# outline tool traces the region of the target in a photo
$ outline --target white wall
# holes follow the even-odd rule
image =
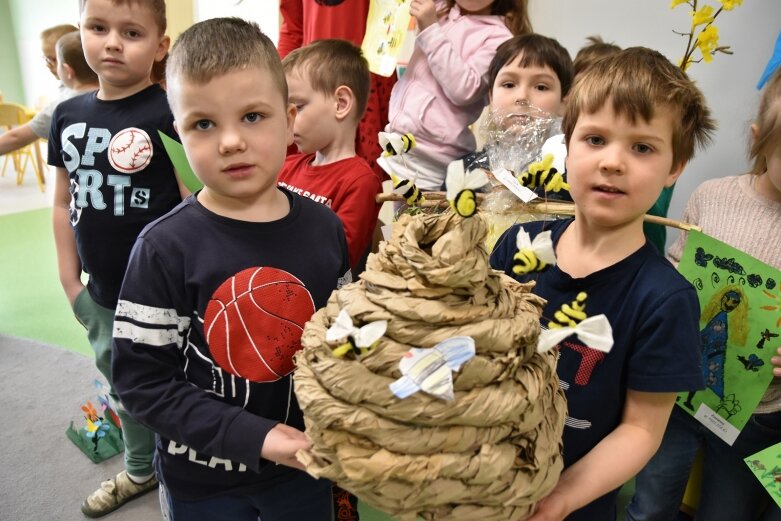
[[[279,4],[277,0],[194,0],[195,10],[194,17],[196,22],[217,17],[237,17],[257,22],[261,29],[276,45],[279,37]]]
[[[692,64],[688,72],[704,93],[719,126],[712,145],[699,153],[689,165],[677,184],[669,213],[670,218],[679,219],[693,189],[707,179],[746,172],[749,165],[747,154],[749,125],[755,115],[758,99],[757,83],[771,55],[775,41],[781,29],[781,0],[745,0],[742,5],[729,12],[724,12],[716,19],[721,45],[730,45],[735,55],[716,55],[711,63]],[[684,51],[687,40],[671,31],[687,32],[690,24],[689,8],[684,4],[671,11],[669,0],[531,0],[530,12],[534,31],[558,39],[574,56],[589,35],[598,35],[623,47],[640,45],[657,49],[677,64]],[[673,229],[668,228],[668,244],[677,235]],[[706,0],[707,4],[718,7],[718,0]]]
[[[50,100],[55,99],[59,82],[48,70],[44,62],[41,51],[40,32],[46,28],[61,24],[70,24],[77,25],[79,18],[79,5],[78,0],[9,0],[12,22],[16,30],[18,51],[22,78],[25,94],[25,103],[29,106],[36,107],[42,99]]]

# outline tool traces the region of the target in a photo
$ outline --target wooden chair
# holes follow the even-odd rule
[[[42,156],[38,139],[32,143],[5,155],[2,169],[0,175],[4,176],[10,158],[16,172],[16,180],[18,185],[22,184],[25,171],[28,165],[31,164],[35,173],[39,188],[43,193],[45,182],[44,177]],[[16,126],[24,124],[30,119],[29,113],[25,107],[11,103],[0,103],[0,126],[8,130]]]

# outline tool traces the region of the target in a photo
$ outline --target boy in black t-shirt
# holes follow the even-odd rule
[[[300,349],[301,330],[316,309],[325,305],[332,291],[351,277],[346,242],[340,219],[325,206],[277,187],[277,177],[293,138],[294,105],[290,105],[282,66],[272,42],[255,25],[236,18],[217,18],[196,24],[179,36],[167,64],[168,97],[187,157],[205,187],[142,232],[133,250],[120,296],[114,331],[114,383],[128,411],[159,434],[156,467],[167,497],[163,505],[171,521],[242,521],[331,520],[331,482],[310,478],[294,454],[310,446],[292,386],[293,354]]]
[[[53,113],[49,144],[49,162],[56,170],[53,222],[60,280],[77,319],[85,326],[96,357],[96,364],[113,388],[110,369],[112,325],[119,292],[132,245],[144,226],[169,211],[181,201],[180,185],[158,135],[158,129],[173,136],[172,117],[163,91],[149,80],[152,65],[163,58],[168,49],[164,0],[86,0],[82,5],[80,28],[82,46],[87,63],[98,75],[99,91],[63,101]],[[83,502],[81,512],[90,517],[99,517],[157,486],[153,468],[154,434],[138,423],[118,404],[125,447],[125,470],[103,484]],[[90,275],[87,287],[81,283],[82,270]]]
[[[612,328],[613,346],[608,354],[589,346],[575,333],[559,343],[560,358],[557,370],[569,403],[563,441],[565,469],[554,491],[539,504],[537,513],[529,520],[614,520],[617,489],[640,470],[659,447],[677,393],[705,387],[699,367],[699,306],[695,290],[645,238],[642,227],[644,215],[664,187],[674,184],[697,145],[706,142],[714,126],[702,94],[682,72],[658,52],[636,46],[599,61],[574,81],[562,124],[568,149],[567,168],[575,210],[575,219],[514,225],[503,235],[491,257],[491,265],[522,281],[537,281],[533,291],[547,300],[542,322],[547,328],[574,327],[589,317],[605,316]],[[557,263],[532,272],[523,265],[516,241],[519,231],[528,231],[533,239],[545,229],[550,232]]]

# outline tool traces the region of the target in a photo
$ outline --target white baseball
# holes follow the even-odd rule
[[[153,144],[147,133],[141,129],[132,127],[123,130],[114,135],[110,142],[108,158],[112,167],[119,172],[130,174],[144,169],[151,161],[153,154]]]

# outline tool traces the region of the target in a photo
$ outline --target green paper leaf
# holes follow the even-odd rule
[[[203,187],[203,185],[194,173],[188,161],[182,144],[164,133],[160,131],[158,131],[166,151],[181,180],[188,189],[193,193]]]

